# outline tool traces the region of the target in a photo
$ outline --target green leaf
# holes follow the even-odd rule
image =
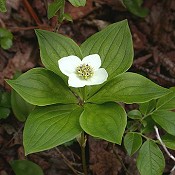
[[[133,110],[129,112],[128,113],[128,117],[132,119],[142,119],[142,115],[140,111],[138,110]]]
[[[174,87],[169,90],[172,90],[172,92],[164,96],[159,99],[158,99],[157,103],[156,108],[160,110],[170,110],[175,109],[175,87]]]
[[[43,171],[42,171],[41,167],[34,163],[28,160],[13,160],[10,164],[12,168],[16,175],[25,175],[23,174],[28,175],[44,175]]]
[[[47,31],[37,29],[39,30],[36,30],[35,29],[38,40],[40,49],[40,54],[42,62],[46,68],[54,72],[64,79],[65,80],[67,80],[67,76],[63,75],[59,69],[58,66],[58,60],[62,58],[63,57],[71,55],[75,55],[81,58],[82,58],[82,54],[80,49],[78,45],[71,39],[62,35]]]
[[[68,0],[72,5],[76,7],[85,6],[86,2],[86,0]]]
[[[30,113],[34,108],[34,106],[27,102],[17,93],[15,92],[17,91],[12,90],[11,93],[11,103],[13,112],[15,116],[19,121],[24,122],[27,118]]]
[[[141,7],[141,5],[143,1],[144,0],[123,0],[123,2],[127,9],[132,13],[137,16],[142,17],[146,17],[148,15],[149,11],[148,9]]]
[[[11,106],[11,94],[7,92],[2,92],[0,100],[0,106],[8,108],[12,107]]]
[[[119,22],[110,25],[101,31],[93,35],[84,42],[81,46],[82,51],[84,56],[85,56],[96,53],[100,55],[102,62],[102,67],[106,69],[109,75],[109,79],[118,75],[124,72],[129,69],[132,64],[133,58],[133,51],[132,38],[128,24],[126,20]]]
[[[0,28],[0,46],[4,49],[9,49],[12,45],[13,43],[12,42],[13,36],[11,32],[4,28]]]
[[[139,154],[137,160],[137,166],[139,171],[141,175],[162,175],[165,166],[165,162],[164,157],[161,151],[157,145],[153,141],[149,140],[147,140],[142,146],[139,152]]]
[[[79,118],[83,110],[79,106],[75,105],[52,105],[50,106],[40,107],[36,107],[34,111],[31,113],[27,119],[24,130],[24,144],[25,152],[26,156],[28,154],[37,152],[53,148],[54,147],[60,145],[73,139],[82,132],[82,130],[79,124]]]
[[[153,111],[156,107],[156,101],[154,98],[153,100],[143,103],[139,104],[139,108],[140,112],[144,115],[146,115]]]
[[[48,7],[48,17],[49,19],[53,17],[53,15],[54,17],[56,13],[59,9],[60,10],[61,7],[64,7],[64,1],[66,0],[55,0],[55,1],[49,4]]]
[[[123,21],[119,22],[110,25],[101,31],[93,35],[84,42],[81,46],[82,51],[84,56],[86,56],[92,54],[99,54],[101,58],[102,64],[101,68],[102,67],[106,69],[108,73],[109,77],[108,76],[108,81],[119,74],[120,74],[128,70],[132,64],[133,60],[133,49],[132,38],[128,24],[126,20]],[[100,86],[96,86],[88,87],[87,90],[87,96],[88,98],[94,94],[102,85]]]
[[[12,89],[11,94],[11,104],[12,110],[15,116],[19,121],[24,122],[27,118],[30,113],[34,108],[36,106],[34,106],[23,99],[16,91]],[[13,79],[17,79],[21,74],[22,76],[22,73],[18,71],[17,71],[13,77]]]
[[[170,134],[175,136],[175,112],[169,111],[159,110],[161,111],[157,111],[152,114],[152,119],[157,123],[166,131]]]
[[[161,137],[161,138],[163,142],[166,146],[166,147],[171,149],[174,150],[175,150],[175,136],[169,135],[170,134],[165,134],[165,135]]]
[[[101,105],[89,104],[85,104],[84,110],[80,118],[80,124],[83,130],[89,134],[95,137],[98,137],[113,143],[121,144],[122,137],[126,126],[127,119],[126,114],[123,108],[119,105],[115,103],[106,103]]]
[[[7,30],[9,29],[4,28],[0,28],[0,40],[2,38],[6,38],[13,39],[13,36],[11,32],[9,31]]]
[[[155,121],[151,118],[151,116],[147,117],[142,121],[142,123],[143,125],[141,129],[142,134],[148,134],[152,132],[155,132],[154,126],[156,125]]]
[[[109,101],[113,101],[129,103],[139,103],[148,101],[152,99],[155,99],[169,93],[169,90],[157,85],[148,79],[140,75],[135,73],[128,72],[120,75],[113,79],[105,85],[93,96],[89,99],[87,100],[88,102],[99,103],[103,103]]]
[[[28,102],[34,105],[42,106],[47,105],[59,103],[67,104],[68,103],[77,103],[77,99],[76,98],[66,85],[61,78],[52,72],[43,68],[34,68],[23,74],[18,78],[15,80],[7,80],[7,83]]]
[[[7,49],[11,48],[12,44],[13,44],[11,39],[9,38],[0,38],[0,44],[3,49]]]
[[[124,138],[124,145],[127,151],[130,156],[132,155],[139,149],[142,144],[142,139],[141,135],[137,133],[131,132],[132,133],[127,133]]]
[[[6,0],[0,0],[0,12],[6,12],[7,11],[6,6]]]
[[[71,21],[72,22],[73,21],[71,16],[67,13],[64,13],[63,16],[63,20]]]
[[[0,107],[0,119],[5,119],[9,116],[10,112],[10,109],[5,107]]]

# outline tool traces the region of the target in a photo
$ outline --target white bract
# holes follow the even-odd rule
[[[78,57],[73,55],[61,58],[58,62],[59,67],[61,72],[67,76],[69,77],[68,82],[69,86],[74,87],[83,87],[86,85],[96,85],[101,84],[106,81],[108,77],[108,73],[107,72],[104,68],[100,68],[101,64],[101,60],[99,55],[97,54],[93,54],[83,58],[83,60],[82,60]]]

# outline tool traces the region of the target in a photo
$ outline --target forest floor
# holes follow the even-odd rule
[[[116,0],[87,0],[86,7],[76,8],[67,3],[65,10],[73,17],[73,22],[64,22],[60,27],[58,32],[71,38],[80,44],[93,34],[103,29],[108,25],[121,20],[127,19],[132,33],[134,48],[134,61],[130,71],[142,74],[163,87],[175,87],[175,1],[171,0],[146,0],[143,6],[149,9],[149,15],[144,18],[138,17],[129,12]],[[38,28],[52,31],[56,24],[56,17],[48,21],[46,7],[44,1],[40,0],[33,0],[27,1],[32,9],[31,11],[25,0],[7,0],[7,7],[8,11],[5,13],[0,13],[0,27],[5,27],[11,31],[14,35],[13,46],[7,50],[0,49],[0,89],[6,91],[10,92],[10,88],[3,79],[11,79],[16,71],[24,72],[34,67],[42,66],[40,59],[38,43],[33,29]],[[124,149],[123,145],[117,146],[104,141],[88,137],[88,142],[86,151],[90,174],[97,175],[123,175],[127,174],[125,168],[127,168],[130,175],[135,175],[139,174],[137,169],[135,156],[129,157]],[[79,143],[75,142],[69,146],[60,146],[55,149],[53,149],[39,153],[28,155],[27,159],[32,161],[39,165],[43,170],[45,175],[68,175],[77,174],[74,172],[82,172],[80,150]],[[9,118],[0,120],[0,175],[14,175],[9,163],[12,160],[21,160],[25,159],[24,151],[22,141],[22,132],[24,123],[18,121],[11,112]],[[174,162],[173,163],[165,153],[166,163],[164,174],[169,174]],[[37,14],[33,17],[33,10]],[[175,151],[171,153],[175,155]]]

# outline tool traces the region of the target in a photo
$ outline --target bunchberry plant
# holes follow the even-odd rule
[[[40,50],[41,59],[45,68],[34,68],[28,71],[15,80],[7,80],[8,84],[24,98],[28,102],[36,106],[27,119],[24,129],[24,146],[26,155],[55,147],[71,140],[81,135],[80,144],[83,150],[86,140],[84,133],[117,144],[121,144],[124,133],[127,125],[127,130],[131,132],[125,136],[125,145],[130,155],[139,149],[142,144],[142,134],[134,133],[134,130],[128,130],[127,119],[127,115],[124,108],[122,107],[121,102],[129,104],[134,103],[147,103],[151,100],[157,99],[170,93],[171,91],[158,85],[141,75],[130,72],[126,72],[132,64],[133,60],[133,50],[131,34],[126,20],[110,25],[103,30],[95,34],[86,40],[80,47],[71,39],[62,35],[47,31],[41,30],[36,30],[36,34],[38,39]],[[157,175],[162,173],[164,165],[162,154],[155,142],[145,137],[143,138],[147,140],[141,148],[137,164],[142,175],[144,175],[146,164],[142,168],[143,158],[146,153],[145,149],[148,148],[157,154],[159,161],[155,160],[157,166],[146,175]],[[128,147],[128,138],[137,138],[137,143],[134,148]],[[142,125],[146,126],[149,122],[143,119]],[[84,173],[87,174],[86,169],[84,165]],[[158,117],[152,117],[156,121]]]

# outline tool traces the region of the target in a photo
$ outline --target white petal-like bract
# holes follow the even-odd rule
[[[76,68],[81,64],[81,59],[79,57],[72,55],[70,56],[61,58],[58,62],[59,67],[61,72],[66,75],[68,76],[73,73],[75,73]]]
[[[108,77],[108,73],[107,72],[104,68],[100,68],[101,64],[101,60],[99,55],[97,54],[93,54],[85,57],[82,60],[76,56],[72,55],[70,56],[61,58],[58,62],[58,65],[62,73],[69,77],[68,80],[68,84],[69,86],[78,88],[79,87],[83,87],[87,85],[97,85],[101,84],[106,81]]]
[[[89,55],[83,58],[82,62],[83,64],[87,64],[91,66],[91,68],[92,66],[94,70],[98,70],[96,69],[100,68],[101,64],[101,60],[99,55],[97,54],[91,54],[93,55]]]

